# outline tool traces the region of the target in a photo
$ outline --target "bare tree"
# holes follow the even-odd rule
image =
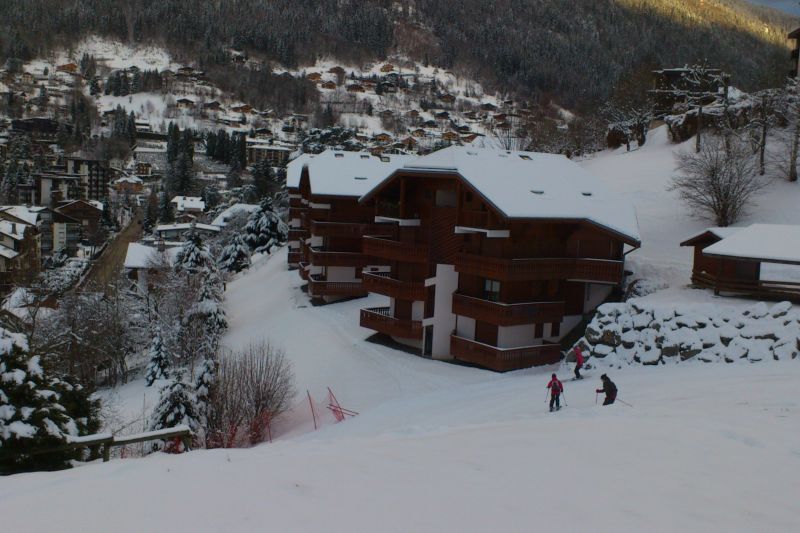
[[[678,156],[678,175],[673,178],[669,190],[676,190],[696,216],[713,220],[719,226],[728,226],[741,218],[746,212],[753,199],[766,184],[756,171],[754,158],[751,151],[736,137],[726,140],[710,136],[697,153],[685,153]]]
[[[208,447],[232,447],[244,441],[254,444],[263,441],[266,424],[286,411],[294,395],[293,374],[290,363],[283,352],[264,342],[250,344],[241,351],[224,353],[220,358],[216,381],[208,396],[206,438]]]

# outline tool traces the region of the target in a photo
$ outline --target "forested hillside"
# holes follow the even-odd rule
[[[224,49],[235,48],[293,68],[323,56],[332,56],[342,61],[380,59],[393,52],[458,70],[500,91],[528,96],[551,97],[562,104],[577,107],[607,98],[619,77],[638,68],[681,65],[705,60],[732,73],[734,84],[748,90],[777,83],[788,68],[786,32],[795,23],[791,17],[738,0],[582,0],[570,2],[567,10],[562,0],[401,0],[343,0],[324,2],[313,0],[129,0],[122,4],[114,0],[4,0],[0,16],[0,53],[3,58],[40,56],[55,45],[69,45],[84,35],[94,33],[134,42],[162,42],[187,59],[207,68],[225,61]]]

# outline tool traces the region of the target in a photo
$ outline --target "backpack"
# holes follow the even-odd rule
[[[555,381],[551,381],[550,384],[551,394],[556,394],[554,395],[560,394],[562,390],[562,386],[560,382],[556,380]]]

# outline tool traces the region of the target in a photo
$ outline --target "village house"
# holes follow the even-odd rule
[[[205,203],[201,197],[179,196],[172,197],[171,203],[175,205],[176,212],[182,214],[187,213],[197,215],[201,215],[205,209]]]
[[[790,52],[791,65],[792,65],[789,71],[789,77],[797,77],[800,65],[800,28],[798,28],[788,34],[788,39],[795,41]]]
[[[143,293],[147,293],[151,287],[149,281],[161,272],[172,267],[183,243],[178,242],[167,243],[163,241],[159,241],[152,246],[138,242],[129,243],[124,262],[124,266],[127,277],[136,283]]]
[[[107,235],[101,224],[103,216],[103,210],[102,205],[95,201],[88,201],[80,199],[66,201],[59,204],[54,207],[54,211],[64,215],[76,221],[80,224],[80,238],[95,246],[102,244],[105,240]]]
[[[731,227],[711,227],[682,242],[681,246],[694,247],[691,282],[694,286],[713,289],[715,294],[752,297],[762,299],[800,301],[800,225],[755,224],[745,228]]]
[[[154,229],[154,233],[157,237],[166,241],[182,241],[189,232],[192,231],[202,236],[213,236],[220,232],[220,227],[212,225],[192,222],[185,223],[163,224],[158,226]]]
[[[296,184],[300,197],[300,225],[291,227],[289,240],[298,243],[301,257],[298,267],[301,277],[308,281],[308,293],[312,298],[328,302],[343,298],[366,296],[367,292],[362,285],[362,276],[368,272],[386,273],[386,268],[372,262],[372,258],[362,253],[362,236],[366,234],[390,236],[395,235],[397,229],[391,224],[381,224],[374,221],[374,205],[359,203],[359,198],[374,185],[414,158],[407,156],[376,157],[362,152],[345,152],[329,150],[300,162],[299,180]]]
[[[654,87],[649,92],[653,100],[653,110],[656,117],[662,117],[673,112],[676,106],[697,105],[709,104],[714,101],[716,95],[727,94],[729,83],[729,76],[718,69],[706,69],[700,72],[687,68],[672,68],[653,71]]]
[[[33,180],[32,187],[24,190],[20,189],[19,202],[34,205],[39,205],[51,207],[67,199],[75,199],[81,197],[81,182],[82,176],[77,174],[69,174],[61,172],[41,172],[33,175]]]
[[[140,194],[143,192],[144,188],[143,180],[136,176],[124,175],[113,182],[113,186],[117,193],[122,195],[129,194]]]
[[[62,252],[73,258],[76,254],[80,231],[80,222],[47,207],[18,205],[14,206],[0,206],[0,219],[16,223],[35,226],[39,235],[39,258],[49,257],[58,252]]]
[[[333,90],[337,88],[337,84],[335,82],[328,80],[330,81],[325,81],[321,83],[320,87],[324,89]]]
[[[186,98],[181,98],[176,101],[177,108],[187,110],[192,109],[195,107],[195,103],[193,100]]]
[[[610,193],[578,165],[559,155],[450,147],[404,165],[360,198],[362,205],[375,205],[375,222],[395,224],[395,236],[363,236],[362,251],[372,262],[389,266],[389,275],[363,274],[363,285],[368,291],[389,296],[389,306],[362,309],[360,323],[430,357],[447,360],[452,359],[500,371],[558,362],[561,356],[560,340],[623,283],[625,254],[641,245],[633,206]]]
[[[395,69],[394,65],[390,63],[385,63],[387,64],[382,65],[380,69],[381,72],[385,73],[394,71]]]
[[[70,62],[65,64],[59,65],[55,68],[57,72],[64,72],[72,74],[79,72],[79,66],[75,63]]]
[[[39,272],[41,265],[39,235],[35,225],[3,219],[0,222],[0,286],[4,290],[8,290],[14,283],[29,281]]]
[[[346,89],[347,92],[360,93],[364,93],[365,89],[363,85],[355,83],[351,84],[347,84]]]
[[[321,73],[317,72],[311,72],[313,73],[309,73],[306,75],[306,79],[312,82],[319,82],[322,78],[322,77]]]
[[[287,165],[294,150],[293,146],[275,143],[259,143],[250,145],[246,147],[247,161],[247,165],[253,165],[265,160],[272,166],[278,167]]]

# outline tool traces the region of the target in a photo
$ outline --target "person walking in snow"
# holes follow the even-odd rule
[[[605,393],[605,399],[603,405],[609,405],[614,403],[616,399],[617,393],[617,388],[615,384],[610,380],[606,374],[602,374],[601,379],[603,384],[603,388],[596,390],[596,393]]]
[[[560,396],[563,391],[563,385],[557,378],[556,374],[553,373],[551,379],[546,388],[550,389],[550,402],[549,406],[551,411],[560,409]]]
[[[575,379],[583,379],[580,373],[580,370],[583,366],[585,361],[581,350],[579,346],[576,346],[574,350],[575,355],[575,359],[576,365],[574,371]]]

